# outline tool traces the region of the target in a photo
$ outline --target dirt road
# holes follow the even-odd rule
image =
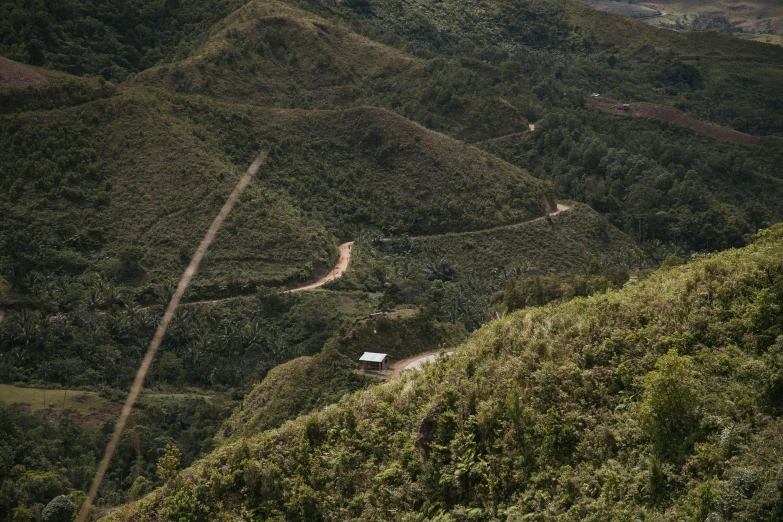
[[[730,142],[748,146],[756,144],[760,141],[760,137],[749,135],[721,125],[699,120],[679,110],[674,108],[642,103],[624,104],[608,97],[592,95],[585,98],[587,106],[607,113],[624,116],[645,117],[659,120],[688,128],[698,133],[712,137],[718,140]]]
[[[403,359],[393,364],[391,369],[392,371],[391,376],[392,378],[397,377],[407,370],[418,370],[422,368],[423,364],[436,361],[441,358],[438,352],[430,352]],[[448,352],[443,355],[448,356],[454,352]]]
[[[495,231],[499,230],[510,229],[523,226],[534,223],[559,214],[570,209],[572,207],[558,203],[556,211],[550,212],[543,216],[526,221],[507,225],[502,225],[485,229],[462,232],[451,232],[435,236],[409,236],[408,239],[413,240],[425,239],[429,237],[452,236],[459,236],[472,235]],[[393,237],[385,238],[382,241],[391,241],[397,238]]]
[[[329,282],[339,278],[344,274],[348,267],[351,259],[352,248],[355,242],[351,241],[341,244],[339,247],[339,259],[334,269],[322,278],[311,284],[285,291],[284,293],[289,293],[307,290],[311,290],[322,286]]]
[[[299,287],[283,291],[283,293],[290,293],[315,289],[339,278],[345,273],[350,263],[351,259],[354,242],[350,241],[339,245],[339,259],[335,267],[327,275],[312,283]],[[467,235],[502,229],[517,227],[536,222],[561,213],[570,209],[571,207],[561,204],[557,204],[557,210],[544,216],[527,221],[510,225],[506,225],[475,231],[449,233],[444,235]],[[249,299],[254,296],[235,296],[211,300],[195,301],[183,303],[179,306],[188,306],[219,303],[234,299]],[[421,239],[433,236],[416,236],[409,239]],[[152,306],[139,307],[139,310],[144,310]],[[389,241],[395,238],[385,238],[384,241]],[[106,313],[99,310],[98,313]]]

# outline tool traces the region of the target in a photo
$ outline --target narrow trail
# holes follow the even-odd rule
[[[449,236],[462,236],[480,234],[500,230],[511,229],[524,226],[544,220],[550,217],[555,216],[563,212],[571,209],[571,207],[569,206],[557,203],[557,210],[549,213],[543,216],[522,222],[488,228],[479,230],[460,232],[449,232],[444,234],[416,236],[408,236],[408,239],[413,240],[428,239],[426,238]],[[384,238],[383,241],[392,241],[400,238],[398,237],[391,237],[387,238]]]
[[[291,293],[316,289],[343,276],[351,262],[354,240],[339,245],[339,259],[334,268],[325,276],[312,283],[291,289],[282,291],[282,293]],[[557,210],[546,215],[523,222],[499,226],[481,230],[462,232],[452,232],[444,234],[429,236],[408,236],[411,240],[425,239],[430,237],[451,236],[469,235],[519,227],[540,221],[559,214],[570,209],[572,207],[557,203]],[[211,300],[196,301],[181,303],[179,307],[210,304],[216,304],[232,300],[247,299],[253,299],[252,295],[234,296]],[[146,310],[156,305],[141,306],[137,310]],[[384,238],[383,241],[391,241],[399,238]],[[103,315],[106,311],[96,311]]]

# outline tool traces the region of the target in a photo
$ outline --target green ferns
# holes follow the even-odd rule
[[[131,520],[241,520],[260,519],[313,520],[702,520],[707,519],[774,520],[783,513],[783,479],[778,456],[783,449],[779,411],[783,336],[772,337],[783,322],[783,227],[776,226],[747,248],[699,258],[691,265],[661,270],[645,281],[592,298],[578,298],[561,306],[524,309],[479,330],[445,362],[429,366],[423,371],[347,397],[334,406],[271,430],[226,444],[174,481],[132,507]]]

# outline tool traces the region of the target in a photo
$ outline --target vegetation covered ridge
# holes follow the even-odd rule
[[[741,520],[771,520],[783,514],[783,502],[778,454],[783,448],[781,415],[783,344],[783,225],[759,232],[754,245],[700,258],[685,267],[661,269],[648,279],[596,297],[574,300],[561,306],[526,309],[481,328],[445,362],[345,398],[335,405],[269,431],[226,444],[149,496],[111,516],[112,520],[149,520],[275,518],[298,520],[521,520],[528,514],[545,521],[563,517],[583,519],[643,518],[653,520],[719,517]]]

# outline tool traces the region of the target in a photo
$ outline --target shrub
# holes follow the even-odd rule
[[[46,505],[42,512],[41,520],[44,522],[71,522],[75,508],[74,504],[65,495],[61,495],[56,497]]]
[[[166,446],[164,455],[159,460],[157,466],[159,476],[162,482],[167,482],[177,477],[179,471],[182,454],[179,448],[168,443]]]

